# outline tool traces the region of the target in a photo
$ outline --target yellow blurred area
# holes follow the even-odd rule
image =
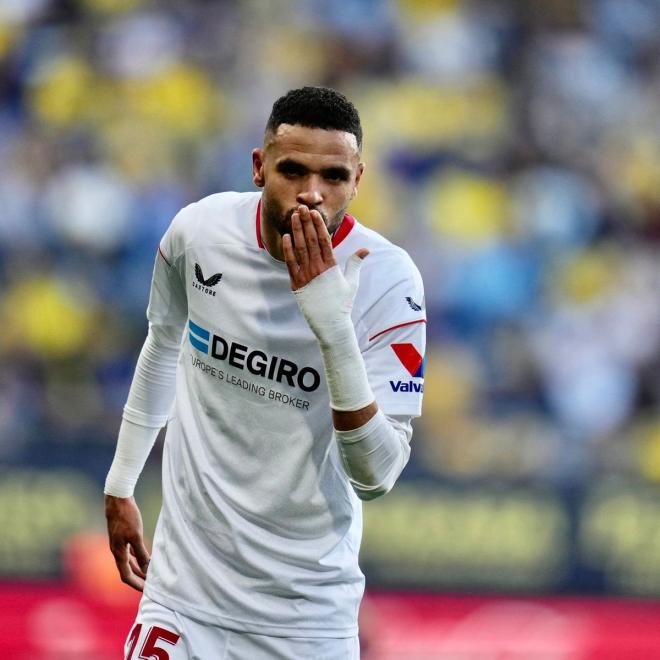
[[[544,464],[555,449],[552,444],[557,440],[532,413],[519,412],[501,419],[495,419],[480,415],[473,409],[464,413],[436,420],[435,428],[428,423],[428,434],[433,427],[433,441],[417,444],[417,449],[422,455],[425,467],[439,474],[456,475],[469,478],[492,476],[512,478],[536,474],[544,468]]]
[[[441,349],[434,346],[427,347],[427,359],[425,373],[425,393],[423,415],[420,420],[424,438],[433,439],[416,445],[424,463],[428,468],[444,472],[449,465],[459,473],[470,471],[469,465],[473,464],[468,446],[463,444],[462,439],[475,436],[472,430],[473,424],[469,417],[471,408],[476,398],[479,379],[479,367],[472,354],[456,345],[449,345]],[[460,449],[456,453],[452,449],[453,439],[460,439]],[[448,452],[455,457],[450,459]]]
[[[508,130],[509,124],[506,90],[502,85],[491,79],[457,88],[432,86],[425,79],[407,78],[399,82],[376,86],[366,92],[359,103],[364,123],[381,143],[403,142],[423,150],[438,144],[457,145],[466,140],[476,144],[487,141],[478,148],[484,149]]]
[[[511,218],[509,194],[505,186],[498,181],[453,170],[442,177],[429,189],[431,224],[442,237],[465,242],[481,242],[490,241],[502,236],[511,234],[514,226]]]
[[[480,367],[473,354],[467,350],[453,344],[440,348],[434,345],[428,349],[425,373],[425,392],[423,424],[428,424],[430,430],[439,428],[443,420],[467,413],[474,402],[480,377],[479,375]]]
[[[593,302],[608,294],[616,285],[619,278],[620,263],[614,253],[605,248],[593,248],[579,253],[563,262],[561,267],[554,277],[556,286],[552,288],[558,296],[570,303],[583,304]]]
[[[653,419],[638,426],[635,432],[635,445],[637,450],[635,456],[641,474],[650,481],[656,483],[660,482],[660,419]]]
[[[630,195],[650,203],[660,203],[660,143],[657,134],[646,134],[639,132],[628,145],[627,154],[623,159],[619,174],[621,182]]]
[[[440,13],[457,11],[463,4],[462,0],[397,0],[397,4],[401,17],[405,20],[415,23],[422,23],[435,17]]]
[[[97,77],[83,60],[73,57],[64,57],[56,60],[39,72],[33,82],[31,101],[32,110],[43,122],[61,127],[67,127],[83,122],[89,122],[103,129],[113,122],[131,122],[137,124],[141,133],[143,124],[163,131],[158,139],[189,138],[202,138],[221,124],[226,112],[226,101],[222,92],[216,89],[205,74],[191,66],[179,63],[150,78],[117,82]]]
[[[349,212],[359,218],[362,223],[376,231],[391,235],[401,226],[409,225],[405,218],[400,217],[398,210],[401,206],[397,202],[397,186],[395,181],[389,180],[380,168],[371,168],[369,163],[377,163],[375,155],[365,154],[362,158],[366,164],[367,175],[363,177],[358,194],[351,202]]]
[[[144,184],[150,181],[166,178],[176,172],[179,154],[176,143],[164,128],[144,119],[139,120],[131,115],[114,118],[106,124],[104,132],[99,136],[108,160],[128,179],[139,184]]]
[[[60,282],[44,277],[38,277],[20,282],[8,292],[0,309],[2,317],[3,342],[11,347],[24,347],[48,359],[68,357],[82,350],[92,331],[94,319],[93,309],[85,303],[85,295],[74,282]]]
[[[207,76],[197,69],[185,64],[179,63],[146,80],[135,80],[125,81],[120,88],[126,104],[125,111],[136,119],[154,123],[158,127],[173,132],[182,137],[201,137],[218,127],[225,111],[225,99],[221,92],[214,88]]]
[[[0,23],[0,60],[6,56],[9,50],[15,43],[19,42],[23,35],[23,29],[18,26],[4,23]]]
[[[274,25],[273,29],[260,36],[259,52],[259,65],[267,75],[271,71],[273,77],[280,77],[284,76],[290,79],[299,79],[303,85],[306,81],[318,79],[327,60],[327,56],[323,40],[317,33],[298,31],[290,25],[283,29]]]
[[[58,126],[68,126],[85,120],[89,117],[90,109],[97,106],[99,97],[98,83],[93,72],[85,62],[79,58],[70,56],[56,58],[39,71],[32,82],[33,86],[30,103],[33,112],[44,122]]]
[[[131,11],[139,8],[145,5],[144,0],[79,0],[79,4],[87,9],[106,14],[118,14]]]

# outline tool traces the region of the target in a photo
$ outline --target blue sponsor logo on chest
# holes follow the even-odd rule
[[[222,361],[239,370],[245,370],[254,375],[281,383],[285,383],[292,387],[297,387],[306,392],[311,392],[317,390],[321,381],[319,372],[308,366],[300,366],[294,362],[282,357],[268,354],[258,349],[253,349],[240,343],[228,340],[198,325],[189,318],[189,342],[197,350],[218,360]]]

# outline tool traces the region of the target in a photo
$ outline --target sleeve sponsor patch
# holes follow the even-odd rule
[[[413,378],[423,378],[424,374],[424,366],[425,362],[423,357],[412,343],[400,343],[396,344],[391,344],[392,349],[402,364]]]

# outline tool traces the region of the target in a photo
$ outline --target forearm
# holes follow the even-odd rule
[[[378,405],[374,400],[372,403],[360,409],[353,411],[344,411],[332,410],[333,425],[335,430],[346,431],[357,429],[367,423],[378,411]]]
[[[120,428],[114,458],[106,479],[104,490],[104,494],[123,498],[133,496],[135,485],[158,435],[160,427],[144,427],[123,419]]]
[[[361,248],[348,259],[342,275],[333,256],[330,237],[319,213],[302,206],[293,213],[291,221],[293,238],[288,234],[283,236],[282,246],[293,289],[299,308],[318,340],[323,363],[335,430],[345,471],[354,489],[362,499],[371,499],[389,491],[409,458],[408,436],[394,425],[378,408],[368,377],[351,318],[353,302],[358,287],[360,267],[369,250]]]
[[[151,326],[139,357],[120,427],[114,459],[106,479],[104,492],[115,497],[128,497],[132,496],[135,485],[160,430],[165,424],[172,406],[175,388],[176,369],[179,347],[180,330],[172,327]]]
[[[334,429],[343,466],[353,488],[361,499],[370,500],[389,492],[408,461],[410,454],[409,440],[412,431],[409,423],[403,424],[385,416],[381,411],[377,411],[363,426],[349,430]]]

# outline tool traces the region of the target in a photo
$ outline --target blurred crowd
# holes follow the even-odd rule
[[[177,210],[189,202],[220,190],[251,190],[250,150],[260,144],[271,103],[288,89],[305,84],[332,85],[347,94],[360,110],[365,131],[366,178],[351,211],[364,222],[409,250],[425,278],[429,338],[424,418],[417,424],[412,461],[403,478],[549,483],[569,487],[609,473],[660,482],[660,0],[341,0],[278,0],[274,2],[228,0],[0,0],[0,466],[77,466],[101,482],[108,468],[134,364],[146,331],[145,305],[157,242]]]

